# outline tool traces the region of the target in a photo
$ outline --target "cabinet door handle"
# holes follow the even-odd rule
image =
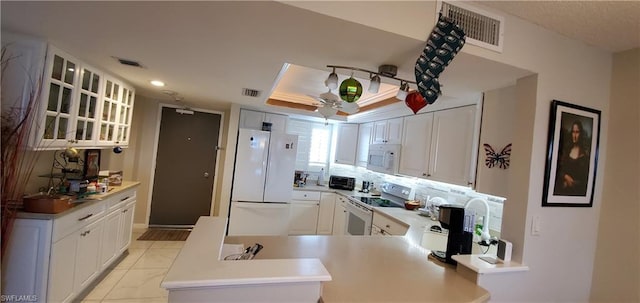
[[[128,209],[126,209],[121,212],[124,213],[128,212]]]
[[[390,228],[390,225],[388,224],[387,223],[386,228]]]
[[[120,202],[124,201],[130,198],[129,197],[128,195],[127,197],[125,197],[121,199],[120,198]]]
[[[89,214],[83,217],[78,219],[78,221],[83,221],[93,216],[92,212],[91,214]]]

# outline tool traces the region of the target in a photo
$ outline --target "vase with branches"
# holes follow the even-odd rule
[[[39,126],[36,122],[39,104],[39,98],[43,78],[41,73],[34,73],[24,62],[29,60],[20,53],[20,48],[14,48],[10,45],[2,46],[1,53],[1,70],[2,88],[0,95],[2,102],[2,111],[0,124],[1,130],[1,169],[0,174],[1,184],[0,192],[2,213],[1,214],[1,254],[3,259],[10,238],[13,225],[18,211],[22,206],[22,199],[24,195],[26,186],[39,156],[39,152],[29,150],[27,145],[32,128]]]

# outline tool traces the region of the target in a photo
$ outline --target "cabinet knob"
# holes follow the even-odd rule
[[[422,176],[427,176],[427,174],[426,173],[422,173]]]
[[[390,228],[390,225],[388,224],[387,223],[386,228]]]

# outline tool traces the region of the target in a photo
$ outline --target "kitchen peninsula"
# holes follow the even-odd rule
[[[162,284],[169,292],[169,301],[198,301],[198,295],[210,290],[227,290],[239,287],[254,287],[254,291],[261,291],[260,286],[288,283],[294,287],[296,282],[321,283],[319,296],[310,301],[335,302],[446,302],[486,302],[490,293],[457,273],[454,268],[427,260],[428,250],[411,244],[402,237],[317,236],[234,236],[224,238],[226,219],[211,217],[201,217],[183,249],[170,269]],[[223,243],[250,245],[259,243],[265,246],[254,260],[236,261],[218,261],[225,256],[219,256]],[[293,292],[287,291],[284,301],[300,301],[292,297]],[[257,301],[274,301],[273,297],[261,296]],[[239,294],[250,296],[250,290]]]

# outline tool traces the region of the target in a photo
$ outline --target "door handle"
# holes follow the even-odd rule
[[[208,178],[209,177],[209,173],[207,172],[204,173],[204,178]]]

